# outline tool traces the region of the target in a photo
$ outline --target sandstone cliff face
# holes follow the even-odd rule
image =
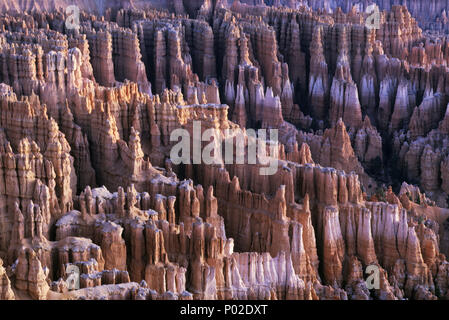
[[[49,289],[48,283],[46,281],[47,276],[44,271],[41,263],[35,252],[33,250],[22,248],[19,252],[17,261],[17,265],[15,266],[16,280],[15,286],[19,290],[27,291],[31,297],[31,298],[39,300],[45,300],[47,296]]]
[[[3,266],[3,262],[4,261],[0,260],[0,271],[1,287],[0,296],[1,300],[14,300],[14,294],[11,288],[11,283],[6,273],[6,271],[4,267]]]
[[[0,299],[14,299],[12,288],[33,299],[302,299],[434,299],[448,296],[446,211],[449,188],[449,134],[447,40],[423,38],[417,23],[404,6],[389,6],[381,15],[382,27],[374,32],[363,28],[364,14],[346,8],[328,13],[309,10],[294,1],[278,1],[272,6],[262,6],[260,1],[172,1],[167,7],[171,12],[113,4],[97,18],[95,8],[84,7],[79,31],[65,30],[63,11],[11,14],[0,17],[0,261]],[[237,153],[233,151],[231,163],[220,157],[214,164],[196,163],[193,152],[185,156],[189,163],[175,163],[169,153],[177,142],[170,138],[175,129],[187,129],[193,146],[197,120],[201,123],[200,134],[213,127],[220,138],[244,141],[244,157],[249,158],[249,142],[270,140],[251,136],[249,128],[278,129],[278,144],[260,160],[276,160],[276,173],[262,176],[263,164],[236,163]],[[377,267],[380,287],[371,291],[365,281],[367,266]],[[72,290],[67,283],[72,269],[79,270],[79,290]],[[400,183],[402,188],[384,188],[377,182]],[[54,9],[47,1],[41,0],[41,9]],[[418,12],[412,0],[410,11]]]

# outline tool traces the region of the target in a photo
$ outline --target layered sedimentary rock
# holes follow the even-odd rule
[[[71,30],[65,26],[66,13],[42,0],[34,13],[10,12],[0,17],[0,262],[0,298],[181,300],[200,299],[425,299],[448,298],[448,212],[449,176],[448,41],[441,37],[428,37],[417,25],[425,20],[420,14],[416,21],[404,6],[385,6],[379,30],[364,28],[366,14],[349,7],[350,1],[330,12],[312,10],[320,3],[309,1],[309,9],[294,1],[278,1],[268,7],[260,1],[190,1],[150,2],[152,9],[113,1],[108,9],[81,3],[80,27]],[[374,270],[380,287],[371,288],[367,270]],[[0,8],[28,8],[26,2],[10,6],[0,1]],[[416,4],[410,3],[412,13],[417,12]]]
[[[6,273],[6,271],[4,267],[3,266],[3,262],[4,261],[0,260],[0,271],[1,287],[0,296],[1,300],[14,300],[14,294],[11,288],[11,283]]]

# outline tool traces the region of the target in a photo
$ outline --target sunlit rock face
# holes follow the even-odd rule
[[[449,289],[449,136],[449,42],[439,33],[447,29],[446,2],[424,7],[421,1],[407,1],[403,7],[379,0],[379,29],[366,28],[367,9],[350,1],[242,0],[107,1],[63,0],[0,1],[0,259],[0,299],[122,299],[147,300],[238,299],[353,300],[448,299]],[[79,9],[74,11],[66,10],[69,4]]]

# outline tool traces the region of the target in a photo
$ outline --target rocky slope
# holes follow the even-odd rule
[[[0,298],[67,299],[296,299],[307,300],[342,299],[445,299],[449,298],[448,256],[449,135],[449,45],[445,37],[429,37],[419,26],[422,22],[417,5],[386,7],[381,16],[381,29],[371,31],[363,26],[366,15],[336,1],[330,4],[334,11],[312,10],[325,4],[317,2],[282,1],[214,1],[148,1],[115,1],[104,13],[99,1],[94,8],[79,0],[76,4],[82,9],[79,29],[66,29],[65,2],[41,1],[33,12],[26,2],[0,2],[0,275]],[[249,148],[256,140],[264,151],[257,164],[236,160],[243,155],[233,149],[230,161],[216,155],[214,163],[201,163],[192,152],[184,156],[188,163],[177,163],[170,154],[177,142],[170,138],[177,128],[186,130],[190,144],[206,150],[208,141],[199,141],[194,135],[200,122],[199,135],[213,128],[218,138],[242,143],[244,160],[251,158]],[[252,129],[278,129],[278,144],[265,137],[251,135]],[[367,282],[367,266],[377,269],[379,286],[372,289]],[[274,175],[261,174],[271,160],[276,165]],[[71,270],[80,273],[73,289]],[[433,15],[445,6],[431,6]]]

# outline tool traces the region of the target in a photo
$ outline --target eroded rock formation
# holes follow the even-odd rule
[[[295,1],[276,1],[269,7],[261,1],[167,1],[165,5],[148,0],[154,9],[112,0],[109,8],[81,3],[80,27],[73,30],[65,26],[64,3],[37,0],[38,10],[31,11],[26,1],[11,4],[0,0],[0,105],[0,298],[181,300],[202,299],[361,299],[448,299],[449,280],[448,243],[449,135],[449,46],[446,38],[421,32],[427,21],[416,2],[408,0],[409,8],[382,2],[381,27],[371,31],[363,25],[367,14],[350,7],[351,1],[333,1],[331,11],[315,10],[321,1],[302,1],[308,8]],[[442,17],[441,29],[445,29],[447,17],[439,5],[424,12]],[[376,270],[378,287],[370,287],[367,270]],[[190,146],[188,150],[179,147],[181,141]],[[254,161],[254,145],[259,153]]]

